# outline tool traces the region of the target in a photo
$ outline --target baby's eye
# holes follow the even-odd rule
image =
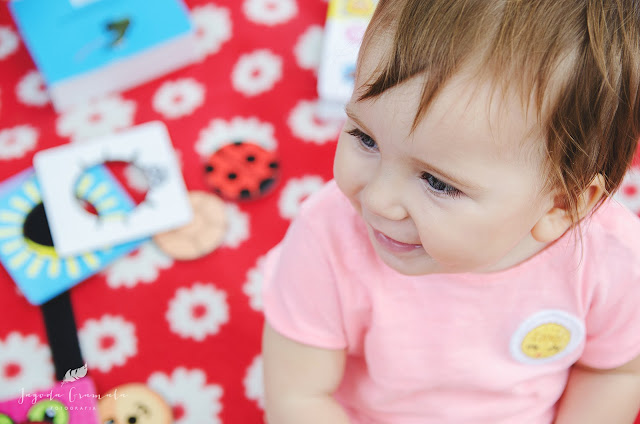
[[[426,172],[422,172],[421,178],[426,181],[430,189],[438,193],[453,197],[459,196],[461,193],[458,189],[440,180],[431,174]]]
[[[377,150],[377,145],[375,141],[368,135],[360,130],[355,128],[347,132],[347,133],[358,139],[358,140],[362,147],[368,150]]]

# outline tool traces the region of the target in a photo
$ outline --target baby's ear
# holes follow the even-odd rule
[[[554,241],[563,235],[571,226],[573,222],[566,203],[558,195],[553,206],[540,219],[530,231],[534,239],[540,242],[548,243]],[[605,193],[605,186],[604,177],[599,173],[578,198],[577,211],[577,219],[580,220],[593,210]]]

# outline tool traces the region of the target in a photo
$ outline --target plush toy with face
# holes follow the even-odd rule
[[[101,424],[172,424],[172,410],[160,396],[142,384],[136,383],[131,383],[119,386],[102,395],[98,403],[98,411]]]
[[[35,403],[29,410],[25,421],[13,421],[8,415],[0,414],[0,424],[31,424],[35,423],[42,424],[50,423],[57,424],[69,424],[69,413],[64,404],[61,402],[54,400],[42,400]]]

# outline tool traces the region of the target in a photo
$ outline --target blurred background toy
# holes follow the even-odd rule
[[[10,8],[23,38],[47,85],[53,105],[59,111],[109,93],[125,90],[199,60],[195,43],[194,30],[185,5],[179,0],[154,0],[152,10],[146,0],[21,0],[10,3]]]

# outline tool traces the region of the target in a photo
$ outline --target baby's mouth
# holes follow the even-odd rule
[[[414,244],[404,243],[391,238],[384,234],[372,228],[373,233],[374,237],[379,244],[384,248],[393,252],[403,253],[408,252],[414,251],[423,247],[421,244]]]

